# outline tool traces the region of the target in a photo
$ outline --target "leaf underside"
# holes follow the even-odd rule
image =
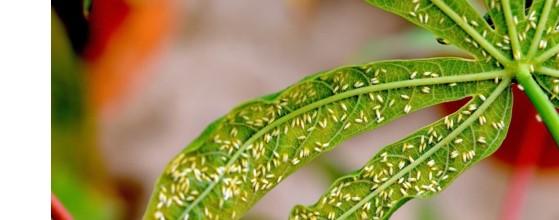
[[[535,60],[531,68],[537,81],[554,103],[559,107],[559,73],[555,56],[559,50],[557,27],[559,20],[558,0],[519,1],[513,0],[485,0],[488,16],[482,17],[467,0],[367,0],[370,4],[396,14],[442,38],[446,41],[472,55],[472,59],[447,58],[383,61],[354,66],[348,66],[314,74],[282,91],[242,104],[210,125],[205,131],[170,162],[157,182],[145,215],[144,219],[239,219],[265,194],[289,175],[309,161],[355,135],[374,129],[412,112],[438,104],[470,97],[470,101],[458,111],[381,150],[362,168],[337,180],[315,204],[308,206],[297,206],[291,211],[290,219],[387,219],[399,207],[412,198],[427,198],[444,189],[460,174],[476,162],[490,155],[502,144],[510,122],[512,105],[511,74],[518,60]]]
[[[512,96],[510,91],[497,90],[493,95],[498,97],[490,103],[479,98],[472,99],[468,104],[458,111],[438,121],[402,140],[383,149],[377,154],[361,169],[352,174],[343,177],[337,180],[324,196],[320,198],[319,202],[309,207],[298,206],[291,212],[291,219],[311,219],[315,217],[325,217],[329,219],[343,218],[366,219],[380,219],[389,217],[397,208],[408,200],[414,198],[425,198],[444,189],[459,175],[474,163],[486,157],[495,151],[499,147],[506,135],[506,130],[510,120]],[[470,114],[474,108],[479,115]],[[486,109],[477,109],[484,106]]]

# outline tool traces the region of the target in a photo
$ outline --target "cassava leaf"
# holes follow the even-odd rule
[[[409,199],[429,197],[442,190],[463,171],[496,150],[505,136],[509,124],[512,102],[510,88],[514,78],[528,86],[526,91],[539,110],[544,109],[543,119],[553,120],[555,133],[559,141],[559,120],[548,97],[559,107],[559,70],[556,56],[559,52],[558,26],[559,18],[559,0],[485,0],[488,14],[485,18],[478,14],[467,0],[366,0],[371,4],[396,14],[430,31],[474,56],[473,60],[445,58],[375,62],[359,66],[348,66],[312,75],[284,90],[243,104],[210,125],[203,133],[172,160],[158,180],[144,219],[238,219],[268,191],[305,163],[349,138],[387,123],[411,112],[440,103],[471,97],[470,102],[460,110],[396,143],[383,149],[362,169],[338,180],[316,204],[309,207],[297,206],[292,212],[291,219],[386,219]]]
[[[499,84],[493,91],[483,91],[460,110],[420,130],[399,142],[386,147],[379,152],[361,169],[354,173],[338,179],[328,191],[321,198],[318,203],[310,207],[298,206],[292,212],[290,219],[386,219],[398,208],[411,198],[427,198],[440,191],[450,184],[459,174],[476,162],[488,156],[498,148],[504,139],[511,118],[512,102],[512,95],[508,87],[510,82],[506,80]]]
[[[322,152],[328,151],[342,141],[366,130],[370,130],[413,111],[439,103],[481,94],[480,91],[489,92],[495,88],[494,79],[504,77],[505,72],[486,62],[474,62],[461,59],[429,59],[412,61],[389,61],[341,68],[311,76],[283,91],[242,105],[215,122],[198,138],[171,161],[160,178],[149,205],[146,217],[160,219],[181,219],[187,217],[191,219],[221,218],[234,219],[240,218],[258,199],[293,171]]]
[[[512,49],[509,41],[517,39],[520,45],[519,53],[526,55],[528,60],[536,59],[536,63],[542,63],[535,71],[540,74],[535,75],[536,80],[548,95],[556,107],[559,107],[559,72],[557,72],[557,62],[553,59],[548,59],[559,51],[559,1],[555,0],[524,0],[520,1],[500,0],[485,0],[492,23],[494,23],[495,29],[507,39],[496,46],[501,48]],[[509,16],[512,24],[507,25],[505,16],[508,9],[510,11]],[[509,30],[514,28],[513,33]]]
[[[527,35],[533,40],[528,44],[527,42],[525,47],[529,57],[534,57],[539,56],[544,58],[538,58],[544,63],[536,69],[536,73],[535,77],[540,86],[542,87],[556,107],[559,107],[559,75],[557,59],[549,59],[559,51],[559,1],[547,0],[549,1],[539,0],[535,0],[530,10],[528,16],[529,25],[526,25]]]
[[[510,55],[506,50],[510,50],[504,38],[491,28],[481,15],[479,15],[468,1],[444,0],[409,0],[404,1],[382,0],[366,0],[371,4],[396,14],[406,19],[415,24],[428,30],[452,44],[469,52],[479,59],[490,59],[495,58],[500,62],[509,59]],[[493,45],[501,45],[497,48]]]
[[[352,174],[338,179],[316,204],[309,207],[298,206],[291,212],[291,219],[387,219],[399,207],[410,199],[430,197],[443,189],[462,172],[472,164],[486,157],[498,148],[505,136],[511,111],[511,95],[507,88],[509,83],[506,79],[492,92],[488,99],[473,99],[459,111],[437,122],[394,144],[384,148],[372,158],[366,166]],[[503,43],[494,44],[499,48],[508,51],[515,59],[509,62],[507,55],[504,59],[495,58],[513,72],[519,72],[519,66],[529,64],[531,72],[539,72],[536,78],[556,103],[559,86],[559,71],[552,67],[557,67],[556,60],[551,59],[559,50],[553,46],[548,50],[546,39],[553,36],[556,31],[558,9],[552,10],[552,5],[559,4],[556,0],[537,1],[532,4],[527,4],[530,8],[528,17],[524,15],[526,1],[511,2],[507,0],[497,1],[486,1],[491,7],[489,11],[496,32],[505,34]],[[410,4],[421,4],[423,1],[368,1],[374,4],[409,19],[402,11],[408,10]],[[432,0],[424,3],[436,5],[445,14],[451,18],[460,13],[460,7],[452,7],[448,1]],[[456,127],[452,126],[473,103],[476,111]],[[467,24],[459,24],[458,19],[454,19],[465,32],[473,37]],[[452,39],[454,33],[441,33],[443,39]],[[483,49],[494,50],[485,45]],[[489,93],[481,93],[485,98]],[[496,51],[492,56],[503,51]],[[492,121],[490,126],[486,121]]]
[[[523,45],[522,46],[523,51],[527,56],[530,59],[547,51],[547,49],[558,45],[554,38],[559,20],[559,9],[558,11],[559,3],[555,0],[534,0],[531,6],[526,9],[527,17],[523,21],[518,23],[518,37]]]

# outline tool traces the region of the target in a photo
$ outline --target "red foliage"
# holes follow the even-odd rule
[[[130,7],[125,0],[101,0],[97,1],[92,1],[91,12],[89,17],[90,29],[90,38],[85,56],[89,60],[95,60],[99,58],[108,45],[111,38],[123,23],[130,12]]]
[[[172,0],[150,1],[103,0],[93,1],[90,18],[91,32],[90,41],[86,49],[85,56],[87,66],[89,95],[93,105],[103,112],[118,109],[118,104],[125,100],[126,95],[133,94],[133,91],[146,76],[145,70],[151,58],[156,54],[157,50],[172,31],[174,17],[176,12],[173,8]]]
[[[51,194],[51,219],[54,220],[71,220],[73,219],[69,212],[65,209],[63,205],[57,198],[54,194]]]

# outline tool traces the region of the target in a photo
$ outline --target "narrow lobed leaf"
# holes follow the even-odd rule
[[[487,93],[495,89],[494,80],[505,76],[505,72],[490,64],[459,59],[444,58],[409,61],[389,61],[372,63],[360,66],[349,66],[313,75],[278,93],[243,104],[212,124],[191,144],[167,165],[154,190],[144,219],[238,219],[262,196],[295,170],[322,153],[328,151],[344,140],[367,130],[373,129],[413,111],[444,102]]]
[[[396,14],[408,20],[413,23],[430,31],[454,45],[467,51],[480,60],[491,60],[503,63],[510,61],[511,56],[509,43],[504,36],[500,35],[493,29],[489,25],[477,12],[468,1],[442,0],[414,0],[404,1],[382,0],[367,0],[370,4]]]
[[[297,206],[292,212],[290,219],[387,219],[399,207],[411,198],[427,198],[439,192],[449,185],[456,177],[476,162],[488,156],[498,148],[505,137],[510,122],[512,107],[512,94],[509,88],[510,80],[504,80],[492,91],[483,91],[460,110],[422,129],[397,143],[387,146],[379,152],[361,169],[336,181],[333,185],[320,199],[317,203],[309,207]]]
[[[472,96],[469,103],[457,112],[382,150],[363,168],[337,181],[317,203],[309,207],[297,206],[292,212],[291,219],[386,219],[400,206],[410,199],[429,197],[442,190],[464,170],[496,150],[503,139],[509,124],[512,101],[510,90],[511,77],[521,69],[525,80],[531,80],[526,73],[530,72],[555,105],[559,108],[559,33],[559,0],[485,0],[489,15],[483,19],[466,0],[368,0],[369,3],[396,14],[434,33],[448,42],[471,53],[477,60],[445,58],[402,61],[386,61],[340,68],[313,75],[280,92],[245,103],[213,123],[195,140],[167,165],[155,188],[144,219],[238,219],[267,192],[301,166],[345,140],[360,133],[371,130],[414,111],[437,104]],[[534,83],[530,83],[529,92],[534,93]]]
[[[534,0],[530,8],[526,8],[526,19],[519,26],[519,34],[524,40],[523,50],[528,56],[528,58],[533,58],[542,54],[548,49],[552,48],[558,45],[556,41],[556,35],[558,30],[559,14],[559,1],[555,0]]]

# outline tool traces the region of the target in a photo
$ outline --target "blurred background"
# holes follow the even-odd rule
[[[210,122],[224,114],[241,102],[283,89],[310,74],[342,65],[362,63],[380,59],[416,58],[438,56],[466,56],[451,46],[438,44],[434,36],[393,15],[372,7],[360,0],[247,0],[234,1],[216,0],[85,0],[73,1],[51,0],[51,18],[52,139],[52,219],[134,219],[140,219],[155,181],[168,161],[202,131]],[[447,189],[431,200],[413,200],[393,215],[396,220],[478,219],[532,219],[559,220],[559,151],[541,123],[536,120],[536,113],[522,93],[515,91],[514,121],[507,141],[494,156],[469,170]],[[336,177],[360,167],[382,147],[456,109],[460,103],[450,103],[414,113],[391,124],[348,141],[313,162],[281,183],[254,207],[244,219],[286,219],[293,205],[314,203]],[[471,1],[481,8],[481,1]]]

